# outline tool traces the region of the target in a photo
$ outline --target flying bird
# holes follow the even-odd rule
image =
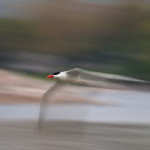
[[[47,78],[52,78],[56,79],[56,80],[53,86],[50,87],[44,94],[42,98],[40,109],[39,120],[39,129],[41,128],[45,112],[45,107],[49,98],[50,95],[60,87],[70,83],[72,84],[88,86],[92,87],[103,88],[119,89],[123,89],[127,87],[131,87],[134,88],[138,85],[150,85],[150,82],[148,81],[142,80],[124,76],[97,72],[88,71],[83,69],[77,68],[75,68],[70,70],[61,72],[54,72],[54,73],[47,76]]]

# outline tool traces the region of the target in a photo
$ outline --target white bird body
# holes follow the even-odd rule
[[[54,75],[53,74],[54,78],[56,78],[60,80],[67,80],[68,79],[67,72],[65,71],[63,72],[58,73],[60,74]]]

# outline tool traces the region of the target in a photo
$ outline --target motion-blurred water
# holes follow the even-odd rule
[[[113,91],[104,91],[100,93],[95,93],[84,96],[86,97],[90,97],[90,96],[98,101],[98,100],[102,99],[107,101],[113,103],[113,105],[105,106],[100,106],[84,104],[64,104],[54,105],[50,106],[47,112],[47,119],[54,120],[71,120],[80,121],[101,122],[111,122],[117,123],[121,122],[126,123],[150,123],[150,93],[148,92],[122,91],[117,92]],[[39,105],[1,105],[0,108],[0,119],[3,120],[13,120],[17,119],[22,120],[29,119],[38,120],[39,110]]]
[[[65,149],[74,150],[78,149],[85,150],[144,150],[149,150],[150,146],[150,108],[150,93],[146,92],[112,91],[102,91],[101,94],[86,95],[87,97],[91,96],[98,100],[102,98],[110,102],[114,102],[115,105],[105,106],[88,105],[82,104],[75,105],[71,104],[55,105],[49,107],[46,118],[50,120],[45,120],[43,127],[39,135],[38,128],[38,123],[39,105],[1,105],[0,108],[0,149],[7,150],[29,150],[27,149],[36,150],[50,150],[48,149],[57,150],[67,150]]]

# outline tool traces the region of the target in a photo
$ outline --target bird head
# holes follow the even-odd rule
[[[46,78],[57,78],[57,75],[61,73],[59,72],[55,72],[52,74],[47,76]]]

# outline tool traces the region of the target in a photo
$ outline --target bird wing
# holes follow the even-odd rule
[[[62,85],[62,81],[58,80],[44,93],[44,94],[42,98],[41,105],[40,106],[39,121],[39,131],[41,129],[44,118],[45,112],[46,112],[46,108],[45,108],[47,105],[49,99],[50,101],[50,95],[55,91]]]
[[[149,81],[141,80],[125,76],[119,75],[109,74],[105,73],[97,72],[88,71],[83,69],[77,68],[75,68],[70,70],[66,73],[71,76],[74,75],[78,75],[81,79],[88,80],[96,81],[96,85],[100,84],[100,87],[109,88],[109,87],[112,88],[116,87],[117,83],[119,85],[124,85],[121,87],[128,85],[128,86],[131,85],[142,85],[149,84],[150,87],[150,83]],[[119,86],[118,87],[119,89]]]

